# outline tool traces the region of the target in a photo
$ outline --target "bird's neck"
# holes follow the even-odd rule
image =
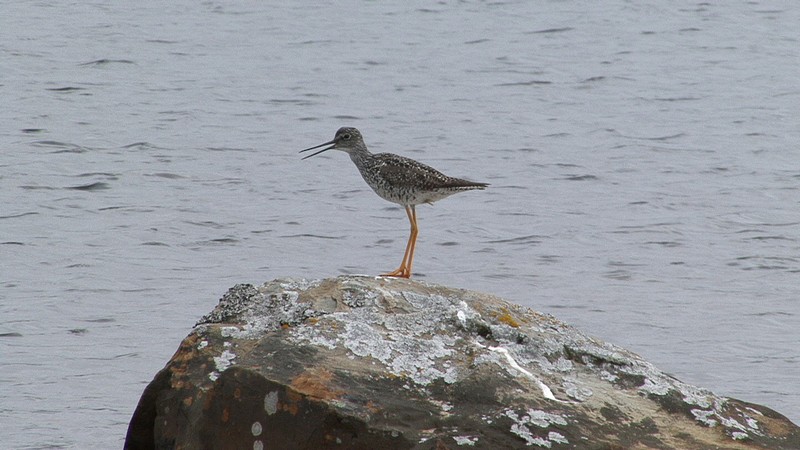
[[[374,155],[365,147],[357,147],[348,152],[351,159],[357,165],[362,162],[370,160]]]

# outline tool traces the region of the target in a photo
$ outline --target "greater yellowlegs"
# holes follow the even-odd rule
[[[450,177],[445,175],[433,168],[409,158],[389,153],[372,154],[367,148],[359,131],[351,127],[343,127],[337,131],[333,140],[301,151],[300,153],[330,145],[301,159],[306,159],[332,149],[340,150],[346,152],[357,167],[366,183],[383,199],[403,206],[410,222],[411,230],[403,259],[399,268],[382,276],[410,278],[416,240],[418,231],[415,206],[424,203],[432,203],[459,192],[486,188],[488,184]]]

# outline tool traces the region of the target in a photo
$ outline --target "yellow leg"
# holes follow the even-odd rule
[[[416,241],[418,230],[416,218],[415,205],[404,206],[411,226],[410,236],[407,244],[403,259],[399,268],[389,273],[383,274],[382,276],[410,278]]]

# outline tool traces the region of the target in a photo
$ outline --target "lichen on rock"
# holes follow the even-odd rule
[[[631,352],[590,337],[548,315],[515,305],[490,295],[409,280],[375,277],[344,276],[325,280],[280,279],[258,286],[242,284],[230,288],[213,311],[201,319],[164,370],[147,386],[130,426],[125,448],[256,448],[314,449],[579,448],[637,448],[800,449],[798,427],[770,409],[717,395],[672,378]]]

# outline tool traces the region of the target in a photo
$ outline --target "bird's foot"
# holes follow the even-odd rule
[[[410,278],[411,274],[411,273],[410,269],[404,266],[402,266],[397,269],[389,273],[382,274],[381,276],[388,277]]]

